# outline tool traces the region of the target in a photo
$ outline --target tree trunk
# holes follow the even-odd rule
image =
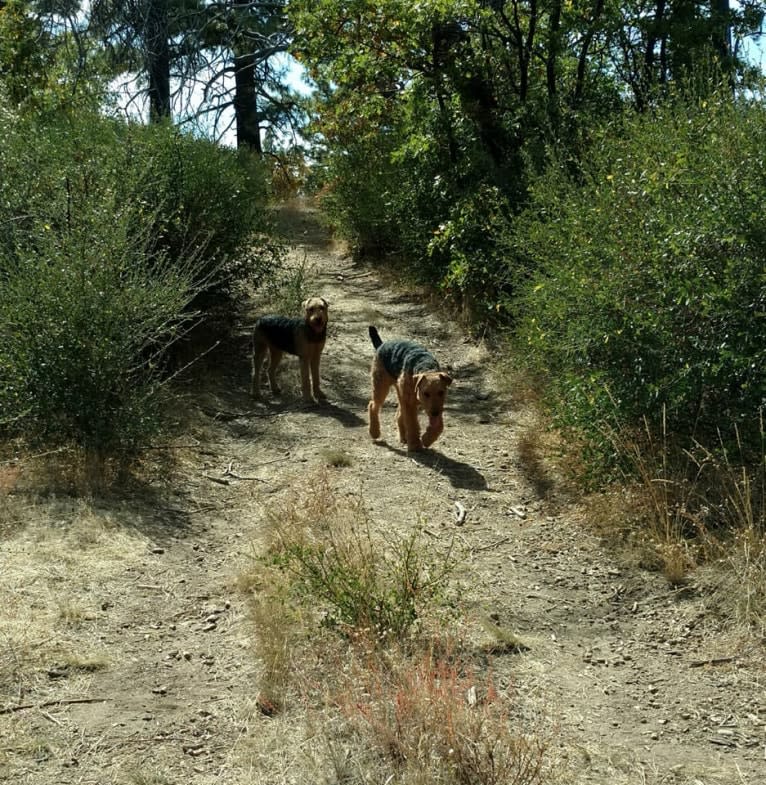
[[[732,60],[731,21],[730,0],[711,0],[711,12],[713,23],[712,35],[714,48],[719,58],[719,63],[723,76],[727,81],[730,89],[734,92],[735,86],[734,70]]]
[[[167,0],[149,0],[146,18],[146,33],[145,38],[147,71],[149,82],[150,121],[155,123],[171,116],[170,95],[170,66],[169,33]]]
[[[252,54],[235,55],[235,93],[234,104],[238,147],[245,147],[262,155],[262,148],[256,86],[255,59]]]
[[[664,81],[664,73],[658,79],[655,70],[655,51],[659,40],[664,40],[662,33],[666,4],[665,0],[657,0],[654,17],[648,31],[643,67],[643,78],[640,83],[641,84],[640,93],[637,97],[637,104],[639,109],[645,109],[649,95],[655,83]]]

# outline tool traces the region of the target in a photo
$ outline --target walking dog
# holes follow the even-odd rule
[[[255,324],[253,335],[251,394],[256,400],[260,399],[260,384],[265,355],[269,353],[268,378],[272,395],[279,395],[281,391],[276,380],[276,372],[284,352],[299,357],[302,393],[304,401],[317,401],[327,399],[320,387],[320,359],[326,339],[328,316],[328,302],[322,297],[311,297],[303,303],[304,314],[303,318],[272,315],[260,317]]]
[[[368,407],[370,436],[374,439],[380,438],[380,427],[379,412],[392,386],[395,386],[398,399],[397,422],[400,440],[410,452],[431,446],[443,431],[443,409],[447,395],[447,389],[453,381],[449,375],[441,370],[436,358],[422,346],[410,340],[391,340],[383,342],[376,328],[370,325],[369,334],[376,352],[371,368],[372,394]],[[419,405],[428,413],[428,425],[421,439],[418,412]]]

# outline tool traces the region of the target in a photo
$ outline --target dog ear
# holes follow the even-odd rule
[[[310,298],[309,298],[305,300],[304,300],[301,307],[304,311],[307,310],[310,300]]]
[[[453,381],[453,378],[449,375],[447,373],[441,372],[439,376],[442,382],[447,386],[451,385]]]
[[[324,305],[325,309],[329,307],[329,303],[325,298],[321,297],[319,299],[321,300]]]
[[[414,375],[415,383],[415,390],[416,392],[420,389],[419,388],[425,377],[425,374],[421,373]]]

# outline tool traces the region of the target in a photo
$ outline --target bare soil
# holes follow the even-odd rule
[[[583,510],[527,470],[518,442],[536,424],[533,411],[512,399],[496,358],[481,341],[468,337],[450,313],[433,311],[421,293],[402,293],[331,245],[310,208],[284,211],[296,259],[307,258],[315,291],[330,300],[331,327],[321,372],[329,402],[317,407],[300,403],[297,363],[289,358],[282,365],[283,399],[254,405],[249,396],[248,325],[260,309],[253,301],[235,341],[206,357],[206,372],[185,385],[178,415],[186,427],[170,449],[150,450],[141,475],[98,499],[39,493],[39,461],[5,462],[0,471],[0,781],[40,785],[87,783],[298,783],[322,781],[303,766],[300,747],[274,731],[274,723],[291,723],[290,711],[276,720],[258,709],[259,667],[252,644],[255,630],[236,580],[257,553],[267,507],[342,452],[349,464],[328,469],[339,492],[361,493],[379,529],[398,530],[423,520],[434,541],[455,537],[461,546],[467,613],[497,619],[526,643],[526,651],[496,656],[493,671],[553,734],[552,778],[563,783],[717,785],[766,783],[766,704],[763,645],[714,614],[708,594],[692,582],[679,591],[659,575],[630,566],[596,538]],[[432,450],[410,456],[396,443],[393,394],[383,413],[384,443],[374,444],[365,430],[371,348],[366,326],[376,324],[383,337],[408,337],[425,343],[454,374],[443,434]],[[467,514],[458,525],[458,502]]]

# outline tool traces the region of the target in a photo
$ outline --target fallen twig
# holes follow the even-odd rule
[[[224,477],[230,477],[237,480],[267,482],[261,478],[250,476],[243,476],[239,475],[232,470],[233,464],[233,460],[231,460],[222,475]]]
[[[493,549],[501,545],[510,540],[510,536],[506,536],[488,545],[477,547],[472,550],[475,552],[480,552]]]
[[[710,658],[705,660],[693,661],[689,663],[689,667],[692,668],[702,667],[708,665],[716,665],[729,663],[734,661],[738,658],[735,656],[727,656],[729,657]]]
[[[24,710],[33,709],[37,709],[41,710],[47,707],[72,704],[81,704],[103,702],[107,702],[108,698],[80,698],[78,699],[61,699],[48,701],[37,704],[24,704],[10,707],[0,708],[0,715],[13,713]]]
[[[48,712],[41,709],[41,714],[47,719],[55,724],[56,724],[60,726],[63,724],[61,722]]]
[[[205,414],[214,419],[224,421],[253,417],[275,417],[280,415],[281,411],[260,411],[255,409],[238,412],[234,412],[215,409],[211,407],[200,406],[200,410]]]
[[[213,482],[226,486],[230,485],[229,479],[221,478],[212,476],[207,474],[203,474],[202,476],[207,479]]]

